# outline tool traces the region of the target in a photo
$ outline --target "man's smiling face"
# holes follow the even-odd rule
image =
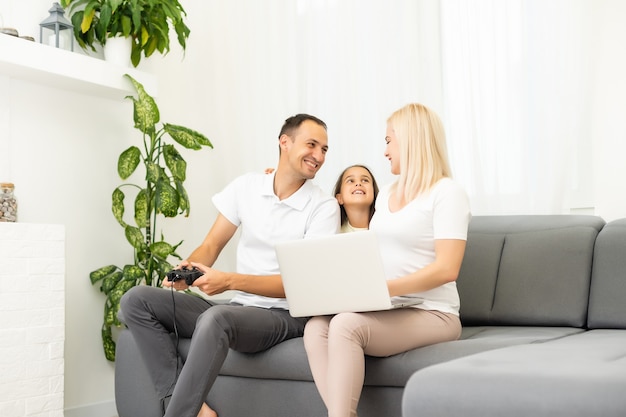
[[[283,135],[281,138],[281,145],[288,159],[290,168],[304,179],[310,179],[314,178],[317,172],[323,165],[328,147],[328,140],[327,133],[324,127],[310,120],[305,120],[292,136]]]

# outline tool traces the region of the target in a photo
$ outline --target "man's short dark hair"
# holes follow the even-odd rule
[[[307,120],[310,120],[321,126],[327,131],[327,125],[320,119],[314,116],[307,114],[302,113],[290,117],[286,119],[280,131],[279,138],[284,134],[292,136],[294,131],[298,129],[303,122]]]

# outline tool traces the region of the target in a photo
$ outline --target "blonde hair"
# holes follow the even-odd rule
[[[405,202],[410,202],[420,194],[427,191],[438,181],[443,178],[452,176],[448,159],[445,133],[442,122],[436,113],[424,105],[413,103],[405,106],[392,113],[387,122],[394,131],[398,142],[400,154],[400,172],[399,177],[392,189],[396,191],[397,198],[404,197]]]

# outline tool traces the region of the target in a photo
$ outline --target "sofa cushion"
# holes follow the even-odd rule
[[[475,216],[470,223],[466,252],[457,283],[461,299],[461,318],[464,325],[503,325],[566,326],[583,327],[586,322],[594,244],[598,233],[605,223],[601,218],[593,216],[547,215],[543,216]]]
[[[615,328],[626,329],[626,218],[609,222],[600,233],[596,241],[590,295],[588,325],[589,328]]]
[[[554,417],[623,416],[626,409],[626,400],[624,383],[626,372],[626,332],[619,330],[594,330],[542,343],[528,344],[494,350],[462,358],[418,371],[409,379],[403,397],[403,416],[408,417],[452,416],[461,415],[465,417],[514,416]]]
[[[366,377],[365,384],[369,386],[392,386],[401,387],[405,385],[411,375],[416,371],[431,365],[485,351],[504,347],[538,342],[556,339],[583,331],[580,329],[565,327],[471,327],[463,329],[461,340],[428,346],[385,358],[366,357]],[[302,381],[313,381],[302,338],[295,338],[281,343],[265,351],[254,354],[244,353],[231,350],[219,375],[225,375],[252,378]],[[181,355],[185,360],[189,347],[190,339],[181,339],[179,345]]]
[[[492,311],[505,236],[503,233],[483,233],[474,231],[470,229],[465,254],[459,276],[457,280],[457,286],[460,297],[460,315],[463,325],[477,325],[486,324],[491,321]]]
[[[581,329],[565,327],[502,327],[493,326],[489,327],[472,327],[464,328],[460,340],[435,344],[384,358],[366,357],[366,385],[397,386],[404,386],[414,372],[437,364],[467,356],[477,353],[509,346],[534,343],[557,339],[581,332]]]

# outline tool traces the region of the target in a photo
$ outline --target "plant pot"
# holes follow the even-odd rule
[[[131,54],[132,42],[130,37],[115,37],[107,39],[103,49],[105,61],[118,65],[128,67],[131,65]]]

